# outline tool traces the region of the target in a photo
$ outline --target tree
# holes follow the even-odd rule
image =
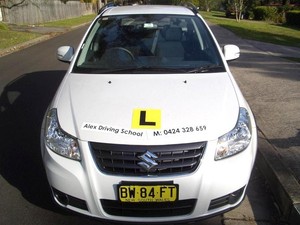
[[[0,8],[5,8],[10,9],[12,8],[26,3],[27,0],[21,0],[17,1],[9,0],[0,0]]]
[[[24,5],[30,2],[33,4],[34,4],[34,0],[0,0],[0,8],[12,9],[12,8],[22,5]],[[45,2],[48,1],[52,1],[50,0],[44,0]],[[62,0],[60,1],[65,1],[65,2],[69,0]]]
[[[231,15],[232,13],[234,14],[236,19],[238,22],[242,19],[245,12],[245,11],[247,4],[248,1],[252,1],[250,0],[228,0],[224,2],[226,9],[226,15]]]
[[[196,6],[198,6],[200,10],[207,11],[207,12],[213,10],[219,10],[221,7],[224,1],[225,0],[192,0],[192,3]]]
[[[242,18],[245,8],[245,0],[234,0],[234,4],[235,14],[236,20],[239,22]]]

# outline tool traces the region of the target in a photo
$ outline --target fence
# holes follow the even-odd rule
[[[93,13],[93,8],[91,3],[82,3],[78,1],[68,1],[66,4],[58,0],[31,0],[26,3],[10,9],[2,8],[2,21],[12,24],[37,24],[52,21],[69,18],[73,18],[79,16]],[[19,0],[14,0],[15,2],[19,2]]]

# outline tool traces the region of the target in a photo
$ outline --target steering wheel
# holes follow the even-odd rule
[[[124,63],[133,61],[135,57],[134,56],[129,50],[123,47],[114,47],[109,49],[104,53],[104,54],[110,57],[112,58],[110,59],[117,60],[118,62],[122,62]]]

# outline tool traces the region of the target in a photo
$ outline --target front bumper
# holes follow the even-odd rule
[[[255,129],[252,134],[252,141],[246,150],[234,156],[218,161],[214,160],[216,141],[207,142],[206,149],[202,159],[198,167],[194,172],[188,174],[169,176],[124,176],[103,174],[96,165],[88,142],[79,142],[80,147],[82,154],[82,161],[80,162],[64,158],[48,149],[43,143],[42,146],[42,154],[48,180],[51,187],[53,196],[56,202],[61,206],[80,213],[94,217],[107,220],[134,222],[159,222],[182,221],[203,218],[229,210],[237,206],[243,199],[253,166],[256,154],[257,144],[257,137]],[[171,203],[139,203],[121,204],[118,200],[118,194],[117,185],[123,182],[162,183],[171,182],[179,185],[179,191],[178,202],[170,204]]]

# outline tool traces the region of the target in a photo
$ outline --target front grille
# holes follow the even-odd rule
[[[122,145],[98,143],[91,142],[90,146],[92,154],[99,169],[104,172],[110,174],[116,174],[132,176],[143,175],[162,175],[186,173],[191,173],[197,168],[203,155],[206,146],[206,142],[173,145],[151,146],[129,145]],[[158,158],[150,158],[150,161],[155,162],[155,167],[150,163],[153,167],[149,169],[145,169],[139,165],[142,161],[139,157],[147,152],[147,151],[152,153]],[[142,162],[145,164],[149,164],[149,162]]]
[[[186,215],[192,213],[194,209],[196,203],[196,199],[183,200],[175,202],[155,203],[151,202],[151,203],[147,202],[139,203],[123,203],[118,201],[112,200],[101,199],[100,201],[105,212],[111,215],[119,216],[142,217],[162,217],[173,216]]]

